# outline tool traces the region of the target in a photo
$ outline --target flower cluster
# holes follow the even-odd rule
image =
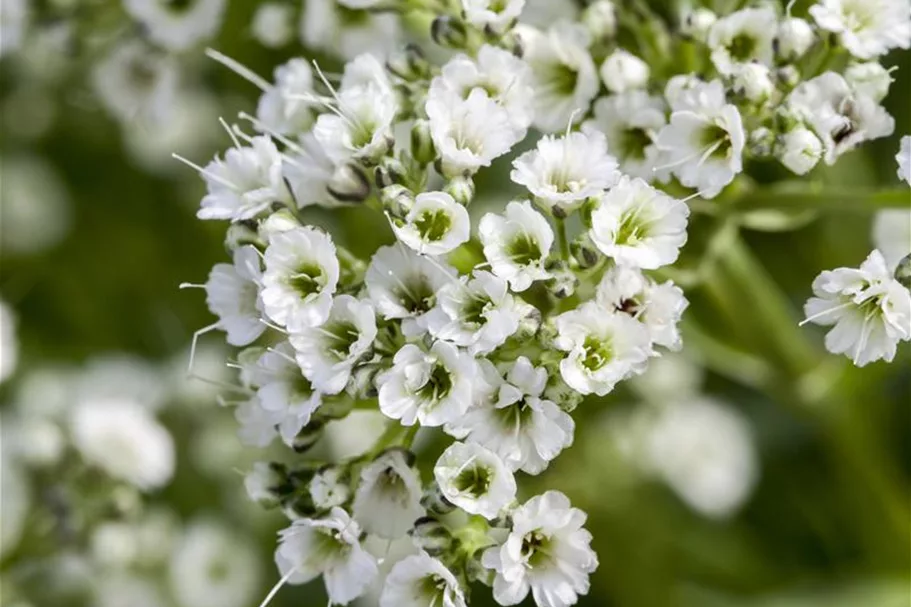
[[[577,20],[539,29],[521,22],[523,0],[433,3],[344,0],[343,7],[432,16],[431,38],[454,52],[439,65],[415,43],[384,56],[355,52],[338,75],[326,75],[317,64],[295,58],[276,68],[271,83],[216,51],[208,54],[263,90],[254,115],[240,114],[249,127],[230,126],[231,149],[197,169],[208,187],[197,217],[229,222],[226,241],[232,260],[214,266],[204,287],[209,307],[237,353],[236,415],[244,442],[263,447],[278,439],[299,455],[292,464],[260,462],[245,480],[250,496],[267,506],[280,506],[290,519],[275,554],[283,586],[322,577],[332,604],[347,604],[379,585],[380,606],[466,605],[471,583],[489,585],[498,603],[513,606],[531,595],[540,607],[572,606],[589,588],[589,575],[599,566],[582,513],[556,490],[520,500],[520,473],[538,475],[574,441],[573,413],[587,395],[605,396],[625,381],[643,374],[650,361],[682,346],[679,322],[688,304],[682,290],[664,274],[686,244],[692,198],[718,198],[750,161],[775,158],[794,173],[805,174],[821,159],[830,164],[863,141],[892,134],[893,121],[880,104],[891,78],[874,57],[911,42],[903,0],[880,0],[873,19],[859,3],[824,2],[812,8],[813,23],[761,5],[719,17],[702,10],[680,19],[687,36],[677,42],[695,64],[688,71],[664,55],[670,42],[659,18],[594,1]],[[879,336],[906,337],[908,292],[874,259],[855,276],[825,276],[816,287],[823,304],[808,303],[810,319],[863,327],[859,343],[830,338],[832,351],[855,349],[855,363],[893,354]],[[358,411],[383,415],[381,436],[355,454],[320,462],[305,456],[328,429]],[[366,256],[311,218],[311,207],[330,209],[355,206],[389,242]],[[489,211],[474,212],[486,199],[477,188],[486,169],[511,162],[511,190]],[[382,574],[372,540],[400,541],[409,536],[413,551]],[[430,480],[421,476],[417,436],[445,441]],[[866,63],[841,63],[822,39],[824,30],[839,33],[840,47]],[[621,47],[623,28],[650,33],[634,48]],[[307,12],[327,3],[307,2]]]

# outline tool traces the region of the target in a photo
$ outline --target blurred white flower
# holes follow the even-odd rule
[[[779,22],[775,46],[777,54],[788,61],[794,61],[802,57],[810,48],[816,40],[816,35],[810,23],[804,19],[793,17],[788,17]]]
[[[407,557],[397,563],[387,577],[379,602],[379,607],[424,607],[428,605],[437,605],[441,607],[466,607],[467,604],[458,581],[449,569],[437,560],[424,553]]]
[[[146,44],[134,39],[126,41],[115,47],[94,67],[91,78],[97,95],[104,106],[116,119],[125,124],[142,121],[153,126],[162,124],[170,120],[178,93],[178,74],[176,65],[172,59],[149,48]]]
[[[817,165],[823,154],[823,145],[819,138],[810,130],[805,127],[798,125],[783,135],[777,153],[782,164],[797,175],[805,175]]]
[[[838,34],[842,45],[856,57],[863,59],[871,59],[887,53],[890,49],[897,48],[908,49],[911,44],[911,12],[908,8],[907,0],[821,0],[816,4],[810,7],[809,11],[820,28]]]
[[[335,0],[308,0],[304,5],[300,22],[300,33],[303,44],[310,49],[319,50],[338,55],[347,60],[365,53],[371,53],[382,57],[395,49],[401,41],[401,28],[395,15],[388,13],[376,13],[350,8]]]
[[[101,576],[94,585],[94,605],[98,607],[167,607],[168,603],[160,588],[150,580],[133,573],[118,572]]]
[[[466,20],[473,25],[481,29],[488,29],[494,32],[501,32],[506,30],[509,25],[518,19],[525,5],[525,0],[460,0]]]
[[[859,96],[868,97],[879,103],[888,95],[889,89],[893,81],[890,71],[875,61],[861,63],[852,63],[845,69],[844,76],[846,81],[854,92]]]
[[[619,48],[609,55],[600,67],[600,76],[608,90],[614,93],[623,93],[627,91],[645,88],[650,76],[650,69],[647,63],[638,57]]]
[[[387,539],[396,539],[403,536],[413,527],[414,522],[426,513],[420,502],[422,493],[420,478],[417,471],[413,466],[413,456],[400,449],[391,449],[383,453],[363,468],[352,507],[354,519],[358,521],[365,531]]]
[[[7,305],[4,301],[0,300],[0,384],[12,376],[16,369],[18,364],[19,352],[19,343],[17,333],[17,319],[12,308]]]
[[[308,486],[308,490],[314,505],[318,510],[329,509],[341,506],[350,499],[351,491],[349,481],[342,466],[329,465],[323,467],[315,473]]]
[[[143,490],[149,491],[157,489],[167,484],[173,474],[175,465],[175,451],[173,439],[165,427],[160,424],[145,407],[132,401],[100,398],[78,404],[73,410],[71,416],[71,426],[75,446],[89,464],[97,466],[116,479],[126,481]]]
[[[29,0],[0,0],[0,57],[20,48],[26,33],[29,19],[30,5]]]
[[[778,21],[775,11],[770,7],[750,8],[734,12],[715,21],[708,33],[707,45],[712,49],[712,60],[716,68],[723,75],[732,75],[738,65],[755,61],[770,67],[773,63],[773,43],[778,27]]]
[[[126,11],[144,27],[147,34],[152,41],[168,50],[175,51],[184,51],[214,36],[221,25],[228,0],[182,0],[178,3],[171,0],[124,0],[123,5]]]
[[[56,245],[68,233],[71,223],[71,212],[69,195],[64,184],[54,169],[45,159],[36,156],[4,154],[2,158],[2,187],[0,191],[0,249],[6,254],[33,254]]]
[[[315,100],[313,72],[309,62],[300,58],[294,58],[274,69],[274,84],[263,92],[258,101],[256,115],[264,127],[280,135],[298,135],[304,133],[313,122],[313,112]]]
[[[264,46],[271,48],[279,48],[288,44],[294,34],[293,24],[294,26],[295,7],[291,5],[277,2],[267,2],[262,4],[256,9],[251,26],[251,31],[254,38]]]

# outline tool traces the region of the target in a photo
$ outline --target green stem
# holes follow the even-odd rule
[[[564,261],[568,261],[570,257],[570,248],[566,228],[565,219],[561,218],[555,218],[555,221],[557,228],[559,248],[561,257]]]
[[[909,193],[907,188],[898,188],[876,191],[830,190],[799,184],[792,184],[784,187],[762,189],[746,193],[734,201],[733,205],[737,210],[744,211],[764,209],[823,209],[833,211],[861,213],[869,213],[888,208],[909,208]]]

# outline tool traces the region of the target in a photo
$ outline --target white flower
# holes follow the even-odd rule
[[[311,131],[303,135],[284,157],[284,176],[290,186],[295,201],[300,208],[315,204],[331,208],[347,202],[360,202],[366,198],[370,190],[370,184],[362,171],[353,167],[348,163],[337,163],[330,158],[313,134]]]
[[[900,179],[911,185],[911,136],[906,136],[901,137],[900,145],[900,149],[895,158],[898,165],[897,174]]]
[[[892,362],[898,342],[911,340],[911,292],[892,277],[883,255],[875,249],[858,269],[844,268],[822,272],[813,282],[814,296],[803,306],[807,318],[803,322],[835,326],[826,336],[825,345],[829,352],[848,355],[859,368],[880,359]]]
[[[452,95],[429,96],[424,107],[430,122],[431,138],[440,157],[444,175],[451,177],[474,173],[482,167],[489,166],[494,159],[508,152],[525,134],[525,129],[518,127],[507,109],[489,96],[486,90],[473,87],[465,99]]]
[[[812,27],[805,19],[789,17],[781,21],[778,27],[776,41],[776,51],[780,56],[789,61],[793,61],[803,57],[816,40],[816,36]]]
[[[352,507],[353,516],[361,525],[365,531],[387,539],[394,539],[404,536],[413,526],[414,521],[424,515],[425,511],[420,502],[422,494],[421,482],[417,472],[407,460],[411,455],[400,449],[391,449],[382,454],[361,470],[360,480]]]
[[[233,147],[226,152],[223,160],[217,157],[201,170],[201,174],[206,182],[208,193],[202,200],[197,217],[201,219],[218,219],[236,221],[251,219],[268,209],[275,202],[289,203],[291,198],[282,176],[282,156],[270,138],[259,136],[253,138],[249,147]]]
[[[3,171],[2,195],[0,199],[0,249],[1,253],[31,254],[53,247],[65,237],[72,224],[72,214],[70,198],[66,185],[54,167],[45,157],[24,153],[4,153],[2,157]]]
[[[656,142],[658,134],[666,124],[665,105],[660,97],[649,96],[645,91],[634,90],[621,94],[600,98],[594,104],[593,110],[594,118],[582,125],[585,132],[595,129],[602,131],[606,136],[609,149],[619,158],[621,172],[650,182],[657,178],[665,182],[669,171],[658,169],[662,161]]]
[[[822,156],[823,152],[823,144],[813,132],[802,126],[797,126],[783,135],[778,153],[779,159],[784,166],[798,175],[804,175],[814,168]]]
[[[834,72],[828,72],[798,85],[788,97],[787,104],[790,110],[812,128],[823,143],[826,164],[832,165],[841,154],[851,150],[862,142],[890,135],[894,129],[894,120],[883,107],[870,97],[855,94],[842,76]]]
[[[277,2],[268,2],[260,5],[256,10],[251,27],[252,36],[261,44],[269,48],[279,48],[289,43],[294,33],[293,26],[295,7]]]
[[[379,408],[387,417],[400,420],[403,425],[410,426],[417,422],[423,426],[439,426],[456,419],[465,413],[472,399],[472,383],[476,374],[476,364],[472,357],[446,342],[435,342],[428,353],[413,344],[406,344],[395,355],[392,368],[379,376],[376,381],[379,392]]]
[[[483,446],[498,455],[511,470],[521,470],[529,474],[539,474],[564,449],[572,444],[575,425],[571,417],[552,402],[541,397],[548,380],[546,369],[533,366],[525,356],[519,357],[509,369],[504,382],[494,370],[496,384],[492,385],[492,395],[469,410],[467,414],[446,431],[452,434]]]
[[[574,132],[561,137],[546,136],[540,139],[535,149],[522,154],[513,163],[513,169],[510,176],[513,182],[525,186],[535,197],[535,201],[547,207],[557,207],[568,212],[577,208],[587,199],[614,185],[619,177],[616,159],[608,153],[607,141],[603,133],[593,130]]]
[[[205,40],[214,36],[221,25],[228,0],[193,0],[177,2],[170,0],[124,0],[123,5],[128,14],[142,24],[145,32],[152,41],[168,50],[175,51],[184,51]]]
[[[751,62],[744,64],[738,64],[732,71],[732,90],[746,100],[756,103],[760,103],[769,99],[775,91],[775,86],[772,80],[770,68],[760,63]]]
[[[513,290],[519,292],[528,289],[535,280],[547,280],[551,275],[544,267],[554,239],[553,231],[545,218],[531,207],[531,203],[527,201],[514,201],[507,204],[504,216],[491,213],[483,215],[479,225],[479,233],[486,257],[494,274],[500,278],[508,281]]]
[[[882,253],[888,269],[894,269],[900,260],[911,253],[911,209],[886,209],[876,213],[873,224],[872,236],[874,247]]]
[[[339,265],[334,244],[326,233],[311,227],[300,227],[273,235],[264,255],[265,267],[261,296],[266,314],[275,322],[293,331],[322,324],[328,319],[339,276]]]
[[[530,590],[538,607],[568,607],[576,603],[579,595],[586,595],[590,586],[589,577],[598,567],[597,556],[590,547],[592,536],[583,526],[587,517],[581,510],[573,508],[565,495],[556,491],[550,491],[534,497],[512,512],[512,528],[504,544],[485,550],[482,559],[483,566],[495,572],[493,591],[495,600],[502,605],[517,605],[525,599]]]
[[[496,47],[484,44],[479,50],[475,59],[464,55],[457,55],[443,66],[439,75],[432,80],[428,94],[429,99],[444,99],[451,96],[465,101],[473,90],[480,88],[507,111],[507,115],[519,131],[516,135],[517,140],[524,138],[525,131],[531,123],[533,115],[533,91],[531,87],[532,72],[528,64],[511,53]]]
[[[285,418],[285,413],[265,410],[256,396],[239,404],[235,410],[235,418],[239,425],[238,436],[243,444],[263,448],[269,445],[278,434],[277,427]]]
[[[342,508],[334,507],[324,519],[299,519],[292,522],[291,526],[280,532],[280,543],[275,555],[276,563],[283,577],[291,584],[306,583],[322,574],[331,604],[345,605],[364,593],[378,573],[376,559],[361,547],[359,539],[361,528]]]
[[[246,538],[239,536],[232,530],[213,520],[201,520],[190,524],[183,532],[172,556],[169,569],[170,586],[179,607],[244,607],[250,603],[259,585],[259,555],[256,549]]]
[[[317,390],[326,394],[336,394],[342,391],[347,384],[354,366],[370,351],[377,334],[375,311],[370,301],[361,301],[349,295],[339,295],[333,300],[329,316],[322,325],[314,327],[304,327],[290,334],[289,340],[296,353],[296,359],[304,374]]]
[[[578,308],[560,315],[555,319],[558,335],[555,345],[568,354],[560,363],[561,376],[568,385],[583,394],[595,394],[603,396],[610,392],[618,382],[641,373],[651,352],[649,332],[643,325],[627,315],[606,314],[604,309],[592,302],[587,302]]]
[[[275,84],[263,92],[258,102],[256,115],[258,120],[270,131],[283,135],[295,135],[303,133],[313,123],[313,73],[309,63],[303,59],[295,58],[277,67],[274,72]]]
[[[226,332],[226,341],[232,346],[243,346],[252,343],[263,333],[266,327],[262,321],[262,305],[259,295],[259,287],[262,277],[259,253],[254,247],[247,245],[235,250],[232,264],[220,263],[214,266],[205,285],[207,304],[211,312],[219,318],[218,327]]]
[[[586,7],[581,16],[580,20],[587,28],[591,36],[593,41],[601,41],[615,37],[617,29],[617,23],[616,8],[611,0],[595,0]]]
[[[544,33],[526,26],[517,27],[516,31],[525,45],[524,58],[532,68],[535,107],[534,124],[539,130],[550,133],[559,132],[566,128],[577,112],[580,119],[597,93],[599,86],[597,71],[588,48],[590,42],[588,33],[584,26],[561,21]]]
[[[117,46],[93,68],[92,82],[99,99],[108,111],[122,123],[141,122],[155,126],[168,120],[177,94],[178,82],[177,68],[172,60],[152,50],[136,39]]]
[[[418,193],[412,206],[408,211],[403,222],[392,220],[392,227],[395,234],[400,241],[417,252],[428,255],[439,255],[450,252],[468,240],[470,232],[470,222],[467,210],[453,199],[448,193],[437,191]]]
[[[399,108],[395,93],[389,88],[380,85],[374,80],[357,86],[347,87],[343,86],[337,95],[337,111],[320,114],[313,128],[313,134],[331,160],[338,163],[353,159],[359,161],[375,162],[385,154],[391,146],[393,121]]]
[[[16,317],[13,311],[4,301],[0,300],[0,383],[6,381],[15,371],[18,364],[19,352],[19,342],[17,336],[17,322]]]
[[[674,199],[660,191],[653,188],[641,179],[630,179],[624,176],[616,186],[601,196],[591,218],[592,224],[590,236],[598,249],[621,265],[629,265],[645,269],[655,269],[675,262],[682,246],[686,243],[689,209],[686,203]]]
[[[503,344],[507,338],[516,332],[523,314],[517,301],[508,291],[507,282],[486,271],[475,270],[471,279],[450,282],[437,293],[437,305],[428,316],[428,329],[433,336],[468,349],[470,354],[486,354]]]
[[[821,0],[815,5],[810,7],[809,11],[820,28],[839,34],[841,44],[853,55],[862,59],[871,59],[885,54],[892,48],[908,49],[911,44],[911,11],[909,11],[907,0]]]
[[[667,154],[668,166],[684,185],[698,189],[703,198],[714,198],[742,169],[742,157],[745,135],[740,114],[736,106],[726,103],[724,88],[719,80],[708,83],[695,82],[672,101],[673,111],[669,124],[658,135],[658,146]]]
[[[525,5],[525,0],[461,0],[464,17],[471,24],[482,30],[489,29],[494,32],[503,32],[518,19]]]
[[[274,490],[284,482],[282,476],[270,462],[259,461],[254,463],[252,470],[244,476],[244,487],[248,497],[252,501],[265,507],[270,507],[278,504],[278,500]]]
[[[423,553],[409,556],[396,563],[388,576],[379,601],[379,607],[424,607],[431,605],[438,607],[467,607],[466,601],[458,581],[452,573],[439,561]]]
[[[648,82],[650,71],[648,64],[638,57],[622,49],[618,49],[606,58],[600,69],[600,76],[608,90],[614,93],[621,93],[631,90],[644,88]]]
[[[773,66],[773,43],[778,27],[778,20],[774,10],[768,7],[740,10],[720,18],[714,23],[709,31],[707,43],[712,50],[712,62],[721,74],[726,75],[732,74],[737,65],[755,61],[767,66]]]
[[[313,413],[322,404],[322,394],[305,378],[295,361],[295,351],[286,340],[262,353],[256,362],[251,380],[256,387],[259,404],[268,414],[274,414],[277,421],[279,433],[286,444],[291,445],[294,439],[309,422]]]
[[[515,500],[517,488],[513,474],[496,454],[478,444],[455,442],[446,449],[438,460],[434,468],[434,476],[444,497],[450,502],[470,514],[477,514],[489,519],[495,519],[501,511]]]
[[[628,314],[645,325],[653,343],[674,350],[680,350],[682,346],[681,336],[677,326],[688,303],[681,289],[669,281],[659,284],[635,269],[621,266],[613,266],[603,277],[597,292],[597,302],[606,309]]]
[[[397,244],[379,248],[373,256],[364,278],[368,295],[379,313],[386,319],[402,319],[402,332],[407,336],[417,336],[427,331],[427,314],[435,305],[437,292],[457,276],[455,269],[440,261],[432,261],[426,257],[415,253],[403,244]]]
[[[308,0],[304,5],[300,22],[300,34],[305,47],[338,55],[347,60],[366,53],[383,56],[397,48],[401,40],[401,30],[398,17],[391,13],[384,14],[349,8],[334,0]]]
[[[315,473],[308,486],[308,490],[315,507],[319,509],[330,509],[341,506],[349,500],[351,491],[343,466],[328,465],[323,467]]]
[[[0,0],[0,56],[20,48],[25,35],[29,19],[30,5],[29,0]]]
[[[703,7],[695,7],[686,11],[681,24],[681,33],[685,35],[701,42],[705,42],[712,27],[718,19],[717,15],[711,10]]]
[[[862,63],[852,63],[845,69],[844,78],[856,95],[870,98],[877,102],[881,102],[887,95],[893,79],[889,71],[878,62],[873,61]]]
[[[89,464],[97,466],[116,479],[126,481],[143,490],[153,490],[164,486],[172,477],[175,464],[175,453],[173,439],[166,429],[141,405],[127,400],[98,399],[80,403],[72,410],[71,427],[75,446]]]

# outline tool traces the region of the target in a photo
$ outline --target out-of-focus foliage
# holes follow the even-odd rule
[[[143,36],[113,2],[73,2],[71,11],[91,13],[58,49],[55,40],[26,40],[20,55],[5,55],[0,63],[0,188],[0,297],[14,310],[18,357],[16,374],[0,386],[4,430],[54,407],[31,441],[72,432],[68,409],[127,377],[130,399],[140,400],[159,390],[153,412],[175,439],[177,468],[171,483],[143,499],[134,491],[100,482],[93,469],[75,468],[65,451],[51,465],[16,462],[16,472],[3,466],[0,580],[5,605],[219,605],[191,598],[207,586],[235,589],[248,606],[257,604],[278,577],[271,558],[280,517],[263,514],[244,494],[241,476],[258,456],[240,448],[232,413],[216,403],[216,387],[182,378],[192,333],[212,322],[199,292],[178,289],[180,282],[202,282],[213,264],[222,260],[221,227],[194,220],[203,185],[195,172],[169,157],[172,150],[203,164],[229,141],[216,120],[254,107],[258,89],[203,56],[199,47],[174,55],[186,117],[173,116],[191,136],[163,137],[142,121],[118,123],[98,103],[89,76],[118,40]],[[638,385],[580,406],[574,448],[526,488],[528,496],[549,488],[562,490],[587,513],[601,565],[581,606],[907,606],[911,557],[911,423],[911,358],[906,347],[891,366],[879,362],[860,370],[822,350],[822,331],[795,329],[812,280],[822,269],[857,265],[870,249],[871,212],[860,208],[827,210],[821,200],[821,212],[794,220],[754,215],[738,240],[717,239],[708,283],[687,293],[692,302],[685,321],[686,364],[651,370]],[[728,418],[706,417],[710,435],[714,422],[744,427],[758,454],[735,479],[720,479],[701,496],[681,490],[643,462],[649,457],[625,444],[653,423],[641,410],[681,396],[654,389],[663,374],[693,373],[693,401],[722,404]],[[896,132],[813,174],[826,191],[894,186],[897,137],[911,130],[911,60],[906,52],[886,59],[898,68],[887,108],[896,120]],[[213,46],[267,77],[273,65],[306,52],[298,42],[267,50],[251,36],[254,2],[232,1]],[[354,208],[333,216],[341,242],[354,251],[371,251],[390,234],[377,215]],[[271,604],[298,607],[326,604],[321,586],[286,588]],[[479,184],[487,191],[508,189],[508,162],[498,162]],[[227,353],[203,348],[209,379],[225,378]],[[738,457],[736,444],[708,450],[704,457]],[[715,230],[710,217],[701,216],[690,227],[696,233]],[[22,435],[2,436],[4,463]],[[132,596],[123,603],[97,603],[101,596]],[[685,249],[684,263],[707,252]],[[15,350],[4,339],[2,357],[9,360]],[[689,419],[662,421],[679,430]],[[654,440],[679,440],[672,430]],[[697,439],[687,444],[695,452],[705,445]],[[665,10],[671,0],[649,3]],[[93,503],[69,502],[74,494]],[[110,38],[96,40],[94,27]],[[316,54],[328,66],[333,58]]]

